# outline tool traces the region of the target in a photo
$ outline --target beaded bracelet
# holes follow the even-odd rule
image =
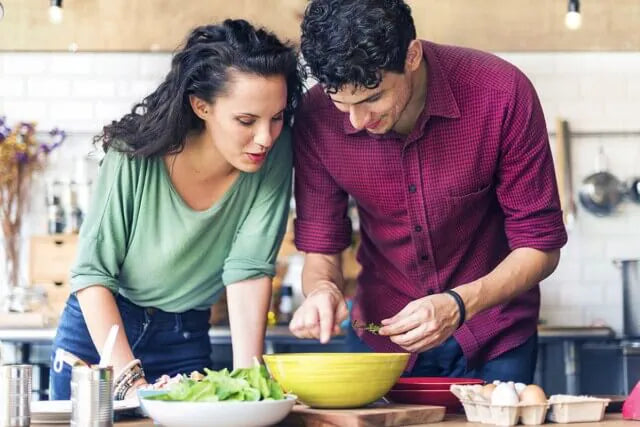
[[[128,364],[123,367],[115,378],[115,382],[116,384],[120,382],[124,376],[125,376],[137,365],[141,366],[141,362],[140,359],[132,359]]]
[[[121,372],[116,379],[114,389],[114,400],[124,400],[128,391],[132,388],[136,381],[145,377],[144,371],[139,360],[137,359],[129,363]]]

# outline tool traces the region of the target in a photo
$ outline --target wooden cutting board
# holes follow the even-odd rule
[[[296,405],[286,419],[280,425],[288,427],[330,427],[334,426],[345,427],[379,427],[406,426],[411,425],[433,423],[442,421],[445,415],[445,407],[441,406],[412,405],[400,404],[382,404],[365,408],[351,409],[314,409],[301,405]]]

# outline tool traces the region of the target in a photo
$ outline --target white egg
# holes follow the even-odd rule
[[[517,392],[518,396],[520,396],[522,392],[527,386],[527,385],[523,383],[518,382],[514,384],[516,392]]]
[[[513,384],[505,383],[499,383],[496,387],[491,396],[491,404],[501,406],[508,406],[517,405],[519,401],[518,395],[515,388]]]

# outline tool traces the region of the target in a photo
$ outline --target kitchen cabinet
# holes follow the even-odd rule
[[[39,235],[31,237],[29,252],[29,275],[31,284],[37,284],[46,294],[49,307],[55,315],[61,314],[70,291],[69,278],[69,270],[76,256],[78,235],[72,234],[62,234],[60,235]]]
[[[6,12],[1,25],[5,33],[12,36],[0,38],[0,50],[21,51],[68,51],[70,45],[75,44],[80,51],[173,51],[193,27],[218,21],[228,17],[241,17],[275,31],[279,36],[295,41],[299,39],[300,19],[306,5],[306,0],[237,0],[233,1],[213,0],[165,0],[161,3],[139,0],[64,0],[64,23],[58,26],[47,21],[46,3],[20,0],[2,0]],[[640,46],[640,3],[636,0],[604,0],[585,2],[582,12],[584,24],[578,33],[568,32],[564,25],[564,16],[567,11],[567,1],[550,0],[524,1],[485,0],[473,2],[466,0],[406,0],[412,9],[418,35],[437,42],[467,46],[483,50],[503,52],[512,51],[637,51]]]

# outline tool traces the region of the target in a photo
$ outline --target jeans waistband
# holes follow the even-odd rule
[[[154,307],[146,307],[140,306],[132,302],[123,296],[119,294],[115,297],[120,310],[127,310],[129,315],[131,315],[143,317],[151,319],[155,322],[160,322],[201,323],[208,323],[210,316],[210,310],[190,310],[179,313],[168,312]]]

